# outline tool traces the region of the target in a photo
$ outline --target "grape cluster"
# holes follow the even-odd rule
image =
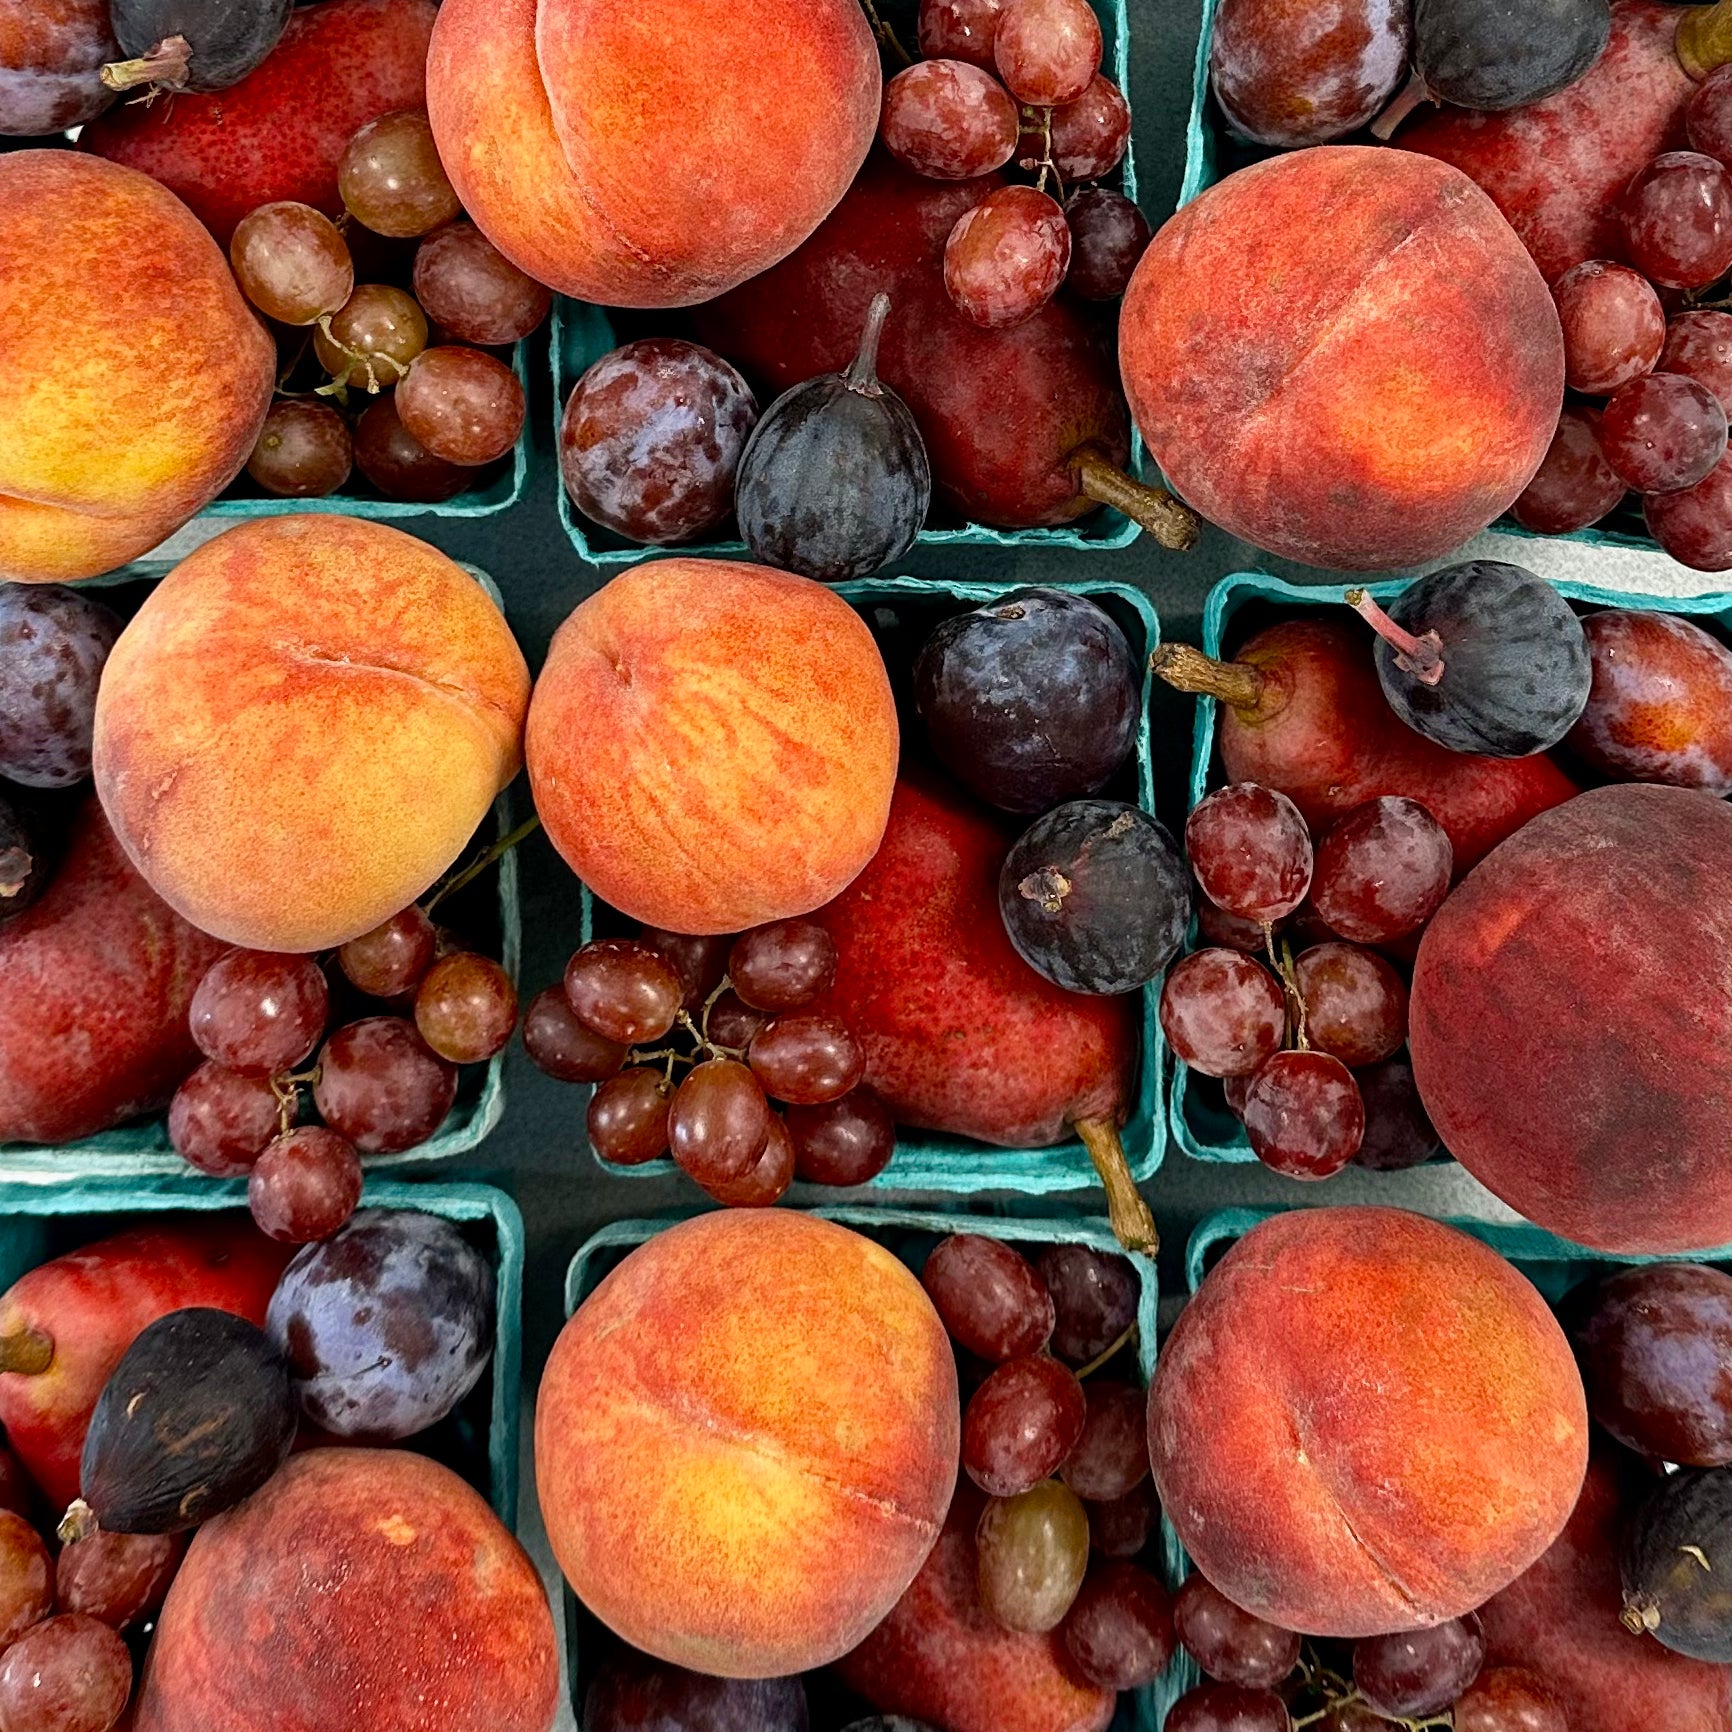
[[[1398,797],[1375,798],[1346,813],[1315,843],[1297,807],[1284,795],[1248,782],[1217,790],[1197,805],[1186,824],[1185,849],[1200,890],[1199,925],[1209,944],[1184,958],[1167,976],[1159,1010],[1164,1035],[1178,1058],[1193,1070],[1220,1081],[1228,1108],[1243,1122],[1253,1151],[1265,1165],[1291,1178],[1327,1179],[1353,1161],[1382,1170],[1410,1166],[1429,1158],[1438,1145],[1401,1052],[1407,1033],[1408,988],[1397,963],[1375,947],[1390,947],[1403,963],[1450,887],[1454,857],[1447,834],[1420,802]],[[1293,954],[1295,935],[1308,946]]]
[[[572,955],[562,983],[539,992],[524,1015],[524,1046],[533,1063],[558,1080],[597,1085],[588,1110],[587,1132],[598,1157],[617,1166],[639,1165],[667,1153],[712,1199],[727,1206],[768,1207],[784,1194],[795,1177],[826,1185],[862,1185],[884,1169],[894,1151],[894,1126],[886,1106],[863,1083],[866,1053],[842,1020],[816,1006],[835,978],[838,954],[828,932],[813,922],[790,918],[734,936],[693,937],[643,927],[634,939],[596,939]]]
[[[290,498],[325,497],[343,487],[355,466],[385,498],[435,504],[471,486],[476,470],[503,457],[517,440],[525,416],[524,388],[498,353],[539,327],[551,307],[550,293],[509,262],[462,213],[422,113],[400,111],[373,120],[351,140],[338,171],[345,216],[337,223],[304,203],[276,202],[253,211],[237,226],[229,249],[240,289],[278,333],[280,388],[246,469],[264,492]],[[347,413],[351,391],[366,403],[352,423]]]

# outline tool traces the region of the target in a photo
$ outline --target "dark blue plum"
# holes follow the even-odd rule
[[[111,15],[115,37],[128,59],[104,70],[104,82],[113,90],[149,84],[166,90],[206,92],[227,89],[257,68],[276,45],[293,10],[293,0],[112,0]]]
[[[1610,0],[1525,0],[1518,6],[1507,0],[1414,0],[1414,65],[1428,92],[1437,99],[1468,108],[1498,112],[1534,102],[1575,82],[1590,69],[1608,43],[1611,23]]]
[[[101,673],[122,625],[116,613],[87,595],[64,586],[0,583],[0,775],[23,785],[40,788],[69,787],[90,777],[94,714]]]
[[[808,1712],[804,1685],[799,1677],[752,1680],[730,1679],[695,1673],[630,1650],[605,1664],[590,1684],[584,1700],[582,1732],[808,1732]]]

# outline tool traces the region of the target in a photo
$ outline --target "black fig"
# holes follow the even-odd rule
[[[1417,73],[1434,99],[1473,109],[1499,111],[1526,105],[1563,89],[1584,76],[1607,46],[1611,24],[1610,0],[1525,0],[1514,6],[1507,0],[1415,0],[1413,58]]]
[[[908,406],[876,377],[877,352],[891,301],[882,293],[872,301],[858,355],[846,373],[820,375],[786,391],[762,416],[742,454],[736,479],[735,506],[742,536],[756,558],[767,564],[829,583],[867,576],[908,551],[925,520],[931,499],[931,470],[924,442]]]
[[[111,90],[121,91],[147,85],[161,90],[207,92],[229,88],[255,70],[277,44],[293,10],[294,0],[112,0],[111,14],[114,36],[129,59],[102,68],[102,82]]]
[[[1683,1469],[1663,1479],[1637,1513],[1622,1557],[1623,1621],[1633,1632],[1651,1634],[1672,1650],[1703,1661],[1732,1664],[1732,1468]]]
[[[290,1453],[297,1421],[287,1365],[261,1329],[244,1318],[211,1308],[188,1308],[168,1314],[149,1325],[132,1343],[101,1392],[87,1432],[81,1462],[81,1495],[60,1527],[61,1538],[72,1541],[98,1528],[129,1533],[172,1533],[186,1530],[237,1504],[270,1479]]]

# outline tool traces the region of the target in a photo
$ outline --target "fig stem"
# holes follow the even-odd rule
[[[1345,591],[1344,600],[1368,622],[1376,633],[1398,651],[1397,665],[1427,687],[1439,685],[1445,671],[1441,639],[1435,630],[1416,636],[1397,624],[1365,589],[1356,588]]]
[[[465,867],[438,887],[423,907],[428,916],[443,900],[464,888],[484,871],[541,827],[540,816],[532,814],[530,818],[491,845]]]
[[[16,845],[0,849],[0,900],[19,895],[29,880],[33,863],[31,852],[25,846]]]
[[[99,1522],[93,1509],[80,1497],[69,1506],[57,1529],[57,1534],[62,1543],[71,1544],[89,1537],[98,1530]]]
[[[1200,535],[1200,524],[1194,513],[1167,491],[1135,480],[1105,456],[1097,446],[1085,445],[1072,452],[1068,461],[1081,493],[1093,501],[1117,508],[1168,549],[1185,552],[1195,547]]]
[[[1388,142],[1402,122],[1423,102],[1436,102],[1422,76],[1416,69],[1403,89],[1369,127],[1369,131],[1382,142]]]
[[[184,87],[188,77],[192,44],[182,35],[166,37],[142,57],[106,64],[100,70],[100,81],[108,89],[121,93],[144,83],[174,88]]]
[[[1675,49],[1679,63],[1691,78],[1700,82],[1719,66],[1732,60],[1732,0],[1718,0],[1715,4],[1690,8],[1680,19],[1675,38]]]
[[[1149,668],[1166,684],[1181,692],[1215,698],[1238,711],[1256,711],[1262,700],[1266,678],[1260,670],[1245,663],[1219,661],[1184,643],[1158,646],[1149,657]]]
[[[1152,1255],[1159,1250],[1159,1238],[1155,1221],[1130,1172],[1117,1126],[1103,1118],[1077,1120],[1075,1127],[1088,1152],[1107,1195],[1109,1218],[1116,1237],[1127,1250]]]
[[[891,307],[890,296],[881,292],[875,295],[868,310],[858,352],[845,377],[847,388],[863,395],[878,396],[883,393],[877,376],[878,357],[881,338]]]
[[[23,1375],[38,1375],[47,1371],[55,1360],[54,1338],[31,1324],[20,1329],[0,1336],[0,1373],[15,1373]]]

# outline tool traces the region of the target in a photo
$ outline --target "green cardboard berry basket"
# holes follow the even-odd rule
[[[1080,1139],[1037,1150],[1009,1150],[944,1133],[898,1130],[895,1154],[886,1170],[862,1189],[961,1192],[999,1190],[1032,1195],[1094,1187],[1098,1178]],[[903,670],[929,630],[943,618],[990,603],[1028,584],[943,582],[905,577],[879,577],[836,586],[872,628],[891,665],[904,744],[920,739],[919,725],[907,700]],[[1123,584],[1084,582],[1048,586],[1086,597],[1105,608],[1124,630],[1142,679],[1142,705],[1133,759],[1103,792],[1153,811],[1153,754],[1148,713],[1147,657],[1160,641],[1157,613],[1141,592]],[[1167,1132],[1161,1091],[1166,1049],[1156,1012],[1160,982],[1142,988],[1137,1090],[1121,1137],[1132,1175],[1140,1183],[1152,1177],[1164,1157]],[[634,932],[634,925],[583,887],[580,942]],[[677,1170],[668,1156],[631,1168],[607,1164],[591,1151],[592,1159],[608,1173],[623,1178],[663,1177]]]
[[[47,1182],[176,1175],[198,1179],[169,1143],[165,1114],[157,1113],[64,1145],[0,1141],[0,1181]],[[481,1066],[462,1066],[457,1098],[443,1125],[427,1142],[397,1154],[363,1157],[368,1171],[418,1167],[453,1159],[476,1148],[504,1116],[504,1052]],[[471,889],[469,911],[480,917],[477,938],[498,944],[495,953],[515,983],[519,973],[522,931],[518,864],[514,849],[488,870],[496,880],[495,908],[481,911]],[[142,587],[174,569],[170,562],[141,561],[79,587],[121,590],[112,600],[128,618],[142,597]],[[466,860],[491,838],[504,838],[514,827],[510,789],[495,801],[492,814],[461,859]],[[477,566],[462,566],[504,611],[500,592],[491,577]]]
[[[1230,574],[1213,587],[1204,607],[1202,648],[1207,655],[1219,657],[1244,636],[1236,627],[1245,608],[1275,607],[1285,611],[1310,607],[1344,607],[1347,588],[1362,587],[1381,601],[1400,594],[1411,580],[1401,579],[1358,585],[1297,585],[1263,573]],[[1227,1110],[1213,1082],[1199,1082],[1175,1058],[1168,1090],[1170,1132],[1178,1147],[1194,1159],[1213,1162],[1249,1162],[1255,1159],[1241,1124]],[[1732,591],[1676,598],[1620,592],[1585,583],[1558,581],[1553,585],[1567,598],[1585,607],[1667,612],[1691,616],[1732,643]],[[1223,778],[1215,756],[1217,701],[1200,696],[1196,704],[1188,806],[1193,807]]]
[[[1129,546],[1140,533],[1137,525],[1108,506],[1076,524],[1056,528],[1002,529],[972,522],[921,529],[918,546],[980,546],[1107,550]],[[554,450],[557,458],[560,425],[569,394],[588,367],[625,340],[610,309],[561,297],[554,304],[551,341],[553,380]],[[601,566],[632,563],[650,550],[586,519],[575,507],[563,485],[558,489],[561,522],[581,558]],[[1128,0],[1090,0],[1103,28],[1103,72],[1130,97],[1130,20]],[[747,551],[738,538],[703,541],[668,551],[739,558]],[[1134,130],[1118,172],[1119,187],[1128,199],[1137,200]],[[643,324],[640,315],[632,315],[630,336],[665,330],[678,335],[675,313],[661,316],[661,323]],[[1133,422],[1129,474],[1144,475],[1143,445]]]
[[[445,1461],[484,1493],[501,1521],[515,1530],[518,1493],[521,1360],[521,1306],[525,1231],[515,1202],[502,1191],[474,1183],[405,1183],[371,1178],[364,1187],[361,1207],[422,1210],[455,1224],[495,1270],[496,1334],[493,1359],[483,1377],[452,1418],[428,1435],[428,1452]],[[140,1217],[162,1218],[223,1212],[245,1215],[245,1181],[213,1181],[188,1173],[180,1178],[147,1177],[121,1181],[81,1178],[51,1186],[0,1181],[0,1290],[29,1270],[72,1248],[137,1225]],[[412,1450],[421,1446],[412,1438],[402,1446]]]
[[[1159,1293],[1155,1259],[1123,1251],[1105,1220],[1090,1218],[1026,1218],[998,1213],[946,1212],[912,1209],[841,1206],[811,1209],[809,1214],[845,1226],[888,1248],[918,1276],[931,1247],[944,1236],[966,1231],[1005,1241],[1031,1253],[1048,1244],[1079,1244],[1130,1259],[1140,1281],[1137,1350],[1138,1378],[1146,1385],[1155,1366]],[[664,1229],[705,1210],[691,1210],[651,1218],[620,1220],[604,1227],[585,1242],[569,1264],[565,1288],[565,1311],[568,1318],[630,1253]],[[596,1650],[607,1645],[602,1627],[564,1587],[567,1675],[575,1718],[583,1724],[583,1695],[596,1668]],[[1122,1695],[1109,1732],[1158,1732],[1166,1709],[1159,1707],[1160,1683]],[[814,1706],[813,1725],[842,1725],[873,1710],[857,1704],[834,1719],[823,1713],[821,1674],[809,1674],[808,1687]]]

